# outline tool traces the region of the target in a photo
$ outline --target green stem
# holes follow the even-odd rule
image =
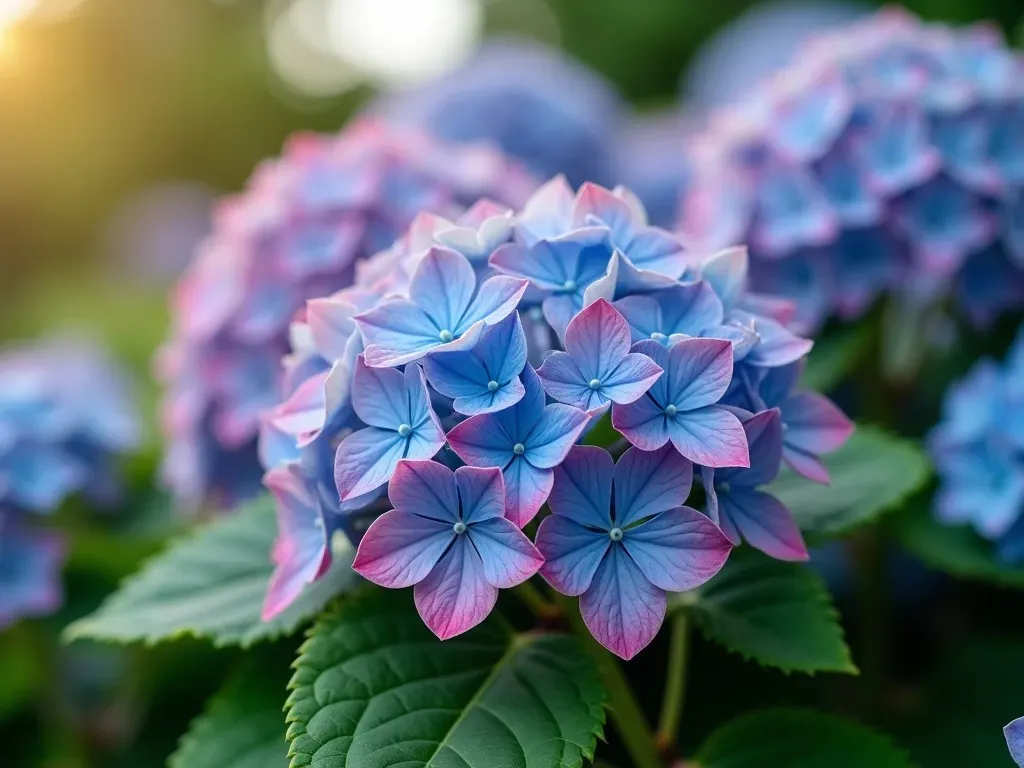
[[[860,646],[859,666],[861,670],[863,715],[868,722],[878,720],[884,703],[887,660],[886,644],[887,618],[884,546],[880,531],[876,528],[868,528],[861,532],[850,541],[858,567],[857,582],[859,602]]]
[[[572,602],[560,595],[556,595],[556,601],[598,666],[609,701],[609,708],[612,720],[632,761],[634,768],[663,768],[650,727],[642,710],[617,659],[595,641],[583,622],[578,610]]]
[[[682,715],[687,679],[686,680],[689,632],[687,614],[683,611],[678,611],[671,617],[670,638],[666,686],[664,694],[657,737],[657,744],[664,755],[674,752]]]
[[[514,588],[514,593],[540,620],[549,620],[560,615],[561,611],[559,606],[549,601],[533,583],[528,580]]]

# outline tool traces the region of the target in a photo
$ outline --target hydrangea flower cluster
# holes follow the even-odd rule
[[[162,412],[169,445],[163,469],[166,482],[187,507],[209,502],[225,507],[258,490],[261,472],[256,447],[259,413],[280,400],[280,359],[288,349],[288,327],[307,299],[324,296],[353,283],[363,260],[389,245],[406,230],[419,212],[431,211],[457,220],[467,205],[483,196],[512,206],[521,203],[537,185],[525,171],[488,145],[447,146],[419,133],[393,128],[369,119],[354,123],[336,136],[299,135],[288,141],[282,156],[259,166],[242,193],[222,201],[214,210],[213,233],[200,245],[194,262],[177,287],[172,304],[172,336],[157,359],[157,373],[167,388]],[[453,238],[463,231],[451,224]]]
[[[789,331],[790,304],[747,292],[747,253],[737,247],[703,258],[688,253],[672,233],[647,225],[645,210],[627,189],[584,184],[576,195],[562,176],[542,186],[518,213],[485,207],[456,231],[436,217],[423,217],[392,247],[369,260],[356,285],[309,303],[305,318],[292,329],[295,348],[286,363],[290,397],[265,415],[261,442],[269,486],[278,498],[279,534],[264,615],[277,614],[331,564],[330,538],[340,530],[359,546],[353,568],[376,584],[395,588],[415,585],[416,604],[424,621],[442,639],[480,623],[494,605],[498,589],[517,585],[538,571],[558,592],[579,597],[583,617],[597,640],[629,659],[653,639],[664,617],[667,592],[692,589],[713,576],[742,539],[778,558],[803,561],[808,555],[793,515],[764,489],[785,462],[814,480],[828,480],[818,456],[845,441],[852,426],[829,400],[796,387],[811,342]],[[608,420],[622,438],[609,448],[579,444],[601,420]],[[685,506],[695,474],[703,482],[709,503],[703,512]],[[523,531],[542,516],[532,543]]]
[[[567,56],[561,51],[521,37],[490,40],[457,70],[426,85],[398,93],[371,106],[371,110],[393,124],[423,126],[433,134],[454,142],[487,140],[497,143],[505,152],[521,161],[542,179],[562,172],[576,185],[588,179],[605,183],[613,176],[613,157],[617,128],[625,109],[615,88],[599,74]]]
[[[118,455],[136,448],[142,438],[128,381],[101,350],[79,340],[57,339],[36,346],[10,349],[0,355],[0,629],[22,617],[49,613],[60,604],[59,572],[65,554],[61,537],[33,526],[32,521],[54,512],[65,499],[78,492],[101,507],[117,500],[118,490],[116,463]]]
[[[929,435],[928,447],[940,478],[940,485],[935,502],[935,515],[946,524],[970,524],[983,537],[994,541],[997,553],[1008,565],[1024,562],[1024,410],[1024,332],[1022,328],[1003,365],[987,358],[977,362],[964,379],[949,388],[944,402],[942,419]]]
[[[741,103],[712,116],[702,141],[693,142],[693,179],[680,214],[680,225],[701,248],[746,241],[750,245],[752,286],[796,300],[798,328],[812,329],[834,314],[846,319],[859,317],[882,292],[894,291],[920,302],[952,297],[971,322],[981,326],[1024,301],[1024,57],[1008,49],[998,33],[986,26],[957,31],[941,25],[925,24],[902,10],[890,9],[812,41],[792,65]]]

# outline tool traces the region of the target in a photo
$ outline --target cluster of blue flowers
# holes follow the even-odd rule
[[[1008,565],[1024,562],[1024,404],[1024,332],[1023,328],[1003,364],[987,359],[979,361],[964,379],[951,387],[946,396],[942,419],[929,435],[928,447],[940,478],[940,484],[935,501],[935,514],[946,524],[971,524],[980,535],[994,541],[998,554]]]
[[[897,292],[919,301],[938,301],[951,295],[972,324],[985,325],[1003,311],[1024,305],[1024,57],[1007,48],[998,31],[981,26],[959,31],[940,25],[925,24],[901,10],[891,9],[813,40],[788,68],[740,103],[712,116],[700,138],[692,141],[692,177],[678,225],[702,248],[745,241],[751,248],[751,277],[754,288],[793,298],[798,304],[797,328],[813,329],[830,316],[858,318],[882,292]]]
[[[243,192],[222,201],[214,211],[213,232],[202,245],[172,299],[172,336],[157,358],[157,374],[167,388],[162,412],[168,446],[163,469],[166,482],[186,508],[206,503],[222,509],[259,490],[260,470],[256,446],[259,413],[277,402],[281,391],[280,358],[288,350],[288,327],[307,300],[352,285],[360,261],[391,244],[422,210],[456,216],[481,195],[511,205],[520,204],[537,184],[526,171],[487,145],[450,146],[411,130],[395,129],[373,120],[355,121],[337,136],[299,135],[290,139],[281,157],[259,165]]]
[[[101,350],[79,340],[61,339],[31,347],[11,349],[0,354],[0,629],[23,616],[43,615],[58,607],[61,596],[59,575],[65,549],[62,537],[37,526],[41,518],[55,511],[67,497],[78,493],[100,507],[116,501],[118,492],[117,456],[138,446],[141,437],[128,382]]]
[[[263,416],[261,447],[266,483],[278,500],[279,534],[264,615],[275,616],[330,566],[332,536],[340,530],[359,546],[354,568],[368,579],[388,587],[414,586],[419,613],[437,635],[446,638],[477,625],[493,607],[499,589],[520,583],[538,570],[556,590],[581,597],[583,618],[599,642],[627,659],[651,642],[665,615],[665,592],[691,589],[714,575],[741,539],[783,560],[806,559],[806,547],[790,512],[762,488],[775,478],[783,461],[813,480],[828,481],[819,456],[843,444],[852,425],[826,397],[799,389],[798,377],[812,342],[790,332],[791,304],[747,291],[747,252],[737,247],[699,258],[669,232],[648,225],[644,208],[630,191],[584,184],[577,194],[558,176],[537,191],[518,212],[484,201],[455,222],[424,214],[399,241],[360,266],[354,285],[308,303],[304,319],[292,325],[292,352],[285,361],[286,400]],[[605,417],[623,439],[612,449],[578,444]],[[685,506],[696,469],[709,501],[703,513]],[[531,541],[522,531],[547,504],[550,510]]]

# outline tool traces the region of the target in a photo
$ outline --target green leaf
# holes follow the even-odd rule
[[[930,476],[931,468],[926,456],[914,442],[894,437],[878,427],[859,425],[854,434],[842,448],[825,458],[832,482],[826,486],[809,481],[787,469],[767,489],[784,503],[793,513],[801,528],[807,532],[830,535],[840,534],[871,521],[890,509],[921,488]]]
[[[686,593],[676,605],[689,613],[707,638],[751,660],[786,671],[857,673],[844,640],[842,629],[826,588],[819,576],[805,565],[774,560],[756,551],[745,549],[734,553],[720,573],[704,587],[694,593]]]
[[[285,768],[288,762],[283,707],[286,696],[287,664],[279,671],[263,659],[253,659],[242,667],[208,703],[204,713],[194,720],[188,732],[181,740],[179,748],[168,760],[168,768]]]
[[[248,646],[256,642],[291,633],[321,610],[332,597],[351,588],[357,581],[350,567],[353,556],[352,547],[337,536],[334,543],[334,567],[321,579],[308,587],[288,609],[270,622],[261,621],[261,610],[267,583],[273,569],[269,555],[276,532],[273,498],[266,494],[235,513],[202,528],[191,537],[177,543],[146,564],[140,572],[132,576],[95,613],[71,624],[65,632],[69,640],[84,638],[109,641],[153,643],[185,635],[208,639],[218,646],[233,645]]]
[[[913,700],[921,707],[897,730],[902,743],[906,743],[914,759],[925,768],[962,768],[978,766],[1012,766],[1001,728],[1011,720],[1024,714],[1021,697],[1024,686],[1024,643],[986,638],[972,641],[940,658],[926,685]]]
[[[871,327],[866,324],[858,324],[826,336],[816,341],[807,359],[807,364],[801,379],[801,387],[815,391],[827,393],[849,375],[863,357],[871,341]]]
[[[702,768],[762,768],[778,766],[788,768],[908,768],[912,765],[908,756],[893,745],[886,736],[851,721],[811,710],[791,709],[772,709],[743,715],[714,731],[699,749],[696,762]]]
[[[321,618],[302,647],[292,682],[288,713],[291,766],[325,768],[417,768],[553,768],[582,766],[584,758],[591,759],[604,727],[603,692],[594,663],[575,638],[558,634],[516,634],[495,616],[465,635],[443,642],[436,639],[415,614],[409,592],[391,593],[369,589],[343,602],[339,609]]]
[[[1024,566],[1009,567],[998,559],[993,542],[985,539],[979,535],[969,526],[946,525],[935,519],[927,506],[920,506],[894,519],[892,529],[905,548],[928,565],[959,577],[991,582],[1010,587],[1024,588]]]

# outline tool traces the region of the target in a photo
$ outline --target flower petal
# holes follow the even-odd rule
[[[630,331],[628,323],[605,299],[599,299],[594,303],[580,311],[568,325],[565,334],[565,347],[579,368],[585,380],[604,378],[630,350]]]
[[[505,467],[514,456],[513,449],[515,441],[508,433],[497,418],[497,414],[481,414],[467,419],[454,427],[447,435],[448,445],[467,464],[486,467]],[[506,410],[514,410],[518,404]]]
[[[529,285],[528,281],[505,276],[496,276],[485,280],[476,296],[457,326],[457,335],[467,332],[472,324],[481,322],[487,325],[494,325],[509,316],[518,306]]]
[[[381,303],[374,308],[355,317],[355,322],[366,343],[365,357],[367,364],[373,367],[393,367],[418,359],[435,347],[440,346],[439,329],[427,314],[415,304],[405,299],[395,299]]]
[[[465,415],[473,415],[493,413],[507,409],[519,402],[525,393],[525,389],[517,376],[492,393],[489,389],[481,393],[472,396],[456,398],[453,402],[453,407],[456,412]]]
[[[1024,766],[1024,717],[1020,717],[1012,721],[1004,727],[1003,731],[1011,757],[1016,762],[1018,766]]]
[[[577,364],[568,353],[557,351],[548,356],[537,372],[547,394],[561,402],[587,411],[595,393],[589,386]]]
[[[610,512],[612,485],[614,470],[613,459],[606,449],[595,446],[575,446],[560,465],[554,469],[554,486],[548,501],[553,513],[575,520],[579,524],[607,530],[612,527]]]
[[[570,276],[565,272],[565,266],[555,253],[550,243],[541,242],[529,248],[515,243],[509,243],[498,248],[490,257],[488,264],[499,272],[512,277],[526,279],[536,288],[549,291],[561,289]]]
[[[536,468],[547,469],[558,465],[583,433],[588,425],[590,418],[586,412],[567,405],[556,403],[545,407],[523,442],[525,449],[524,458]]]
[[[371,368],[361,356],[356,362],[353,374],[352,404],[358,418],[369,426],[395,431],[401,423],[406,423],[411,426],[415,423],[410,414],[409,394],[413,387],[407,387],[408,381],[407,374],[392,368]]]
[[[612,542],[606,532],[596,532],[563,515],[555,514],[543,519],[536,534],[536,546],[544,560],[540,573],[554,589],[567,596],[577,596],[588,590],[594,575]]]
[[[459,252],[445,248],[431,248],[418,262],[409,287],[409,298],[434,321],[439,330],[446,329],[455,335],[471,303],[476,286],[476,277],[471,263]],[[461,330],[471,325],[469,320]]]
[[[492,610],[497,600],[498,590],[484,579],[482,563],[466,536],[457,536],[455,542],[426,578],[414,587],[414,599],[419,615],[434,634],[443,640],[459,635],[482,622]]]
[[[778,409],[770,409],[751,416],[742,422],[747,439],[750,462],[750,469],[736,468],[723,468],[716,471],[715,477],[718,482],[752,488],[768,484],[776,478],[781,466],[783,438],[781,415]]]
[[[348,435],[338,446],[335,457],[335,481],[341,502],[347,501],[373,490],[387,482],[404,456],[408,441],[396,432],[370,427]]]
[[[544,407],[545,397],[543,386],[536,372],[528,363],[523,369],[520,378],[524,388],[524,393],[521,399],[512,407],[496,413],[495,418],[515,442],[523,442],[526,436],[539,417]]]
[[[499,588],[509,588],[522,583],[535,574],[544,562],[542,555],[519,528],[509,520],[502,517],[492,517],[472,524],[468,534],[482,561],[483,576],[488,583]]]
[[[701,266],[701,277],[708,282],[721,301],[726,311],[736,307],[747,288],[749,263],[747,248],[743,246],[725,248],[709,256]]]
[[[459,513],[460,509],[456,478],[452,470],[438,462],[427,460],[416,460],[402,459],[391,476],[388,488],[389,499],[394,508],[405,513],[433,519],[450,526],[460,519]]]
[[[664,411],[650,396],[644,396],[631,403],[612,405],[612,426],[619,432],[634,446],[645,451],[654,451],[665,445],[670,440],[669,420]]]
[[[729,492],[719,494],[720,514],[731,522],[750,545],[777,559],[791,561],[807,561],[809,556],[800,531],[791,513],[778,499],[767,493],[746,488],[730,488]]]
[[[665,375],[668,379],[669,400],[681,410],[691,410],[717,403],[726,392],[732,379],[733,369],[733,356],[731,344],[721,339],[684,339],[674,343],[669,351],[669,360]],[[644,343],[644,350],[636,350],[646,353],[648,343]]]
[[[601,563],[589,588],[580,598],[580,609],[585,623],[592,634],[603,646],[623,659],[629,660],[650,643],[658,633],[665,615],[666,599],[664,591],[650,583],[621,545],[611,547]]]
[[[466,467],[456,469],[454,474],[461,506],[460,519],[467,524],[478,522],[490,518],[503,516],[505,504],[505,489],[501,470],[497,468]]]
[[[673,444],[681,454],[696,464],[711,467],[749,467],[749,458],[745,432],[742,425],[735,415],[720,406],[710,406],[696,410],[680,413],[668,421],[669,436]]]
[[[631,403],[644,395],[664,372],[655,362],[645,355],[637,353],[628,353],[620,361],[616,367],[605,375],[598,393],[608,400],[621,404]]]
[[[378,517],[369,527],[361,540],[352,566],[355,571],[373,583],[389,588],[405,588],[424,580],[445,553],[455,536],[451,524],[397,510],[391,510]]]
[[[519,313],[515,311],[499,323],[490,325],[473,351],[481,360],[490,378],[503,384],[518,377],[526,365],[528,348]]]
[[[614,467],[615,525],[624,528],[645,518],[683,505],[689,495],[692,485],[693,466],[669,445],[651,453],[631,447],[623,454]]]
[[[837,449],[843,445],[853,432],[854,426],[844,413],[825,396],[810,391],[800,391],[787,398],[782,406],[783,420],[786,426],[785,441],[790,447],[815,455],[820,455]]]
[[[696,588],[711,579],[723,566],[732,550],[732,544],[718,527],[708,518],[690,507],[679,507],[656,516],[647,522],[624,532],[623,544],[635,563],[651,583],[663,590],[681,592]]]
[[[517,457],[504,469],[505,493],[505,517],[521,528],[533,519],[548,498],[552,488],[553,480],[553,470],[536,468],[522,457]]]
[[[271,554],[276,567],[268,585],[262,612],[263,620],[270,620],[288,607],[299,595],[304,587],[325,573],[331,562],[325,525],[320,507],[307,488],[295,464],[269,470],[264,477],[264,483],[275,497],[278,534]]]

